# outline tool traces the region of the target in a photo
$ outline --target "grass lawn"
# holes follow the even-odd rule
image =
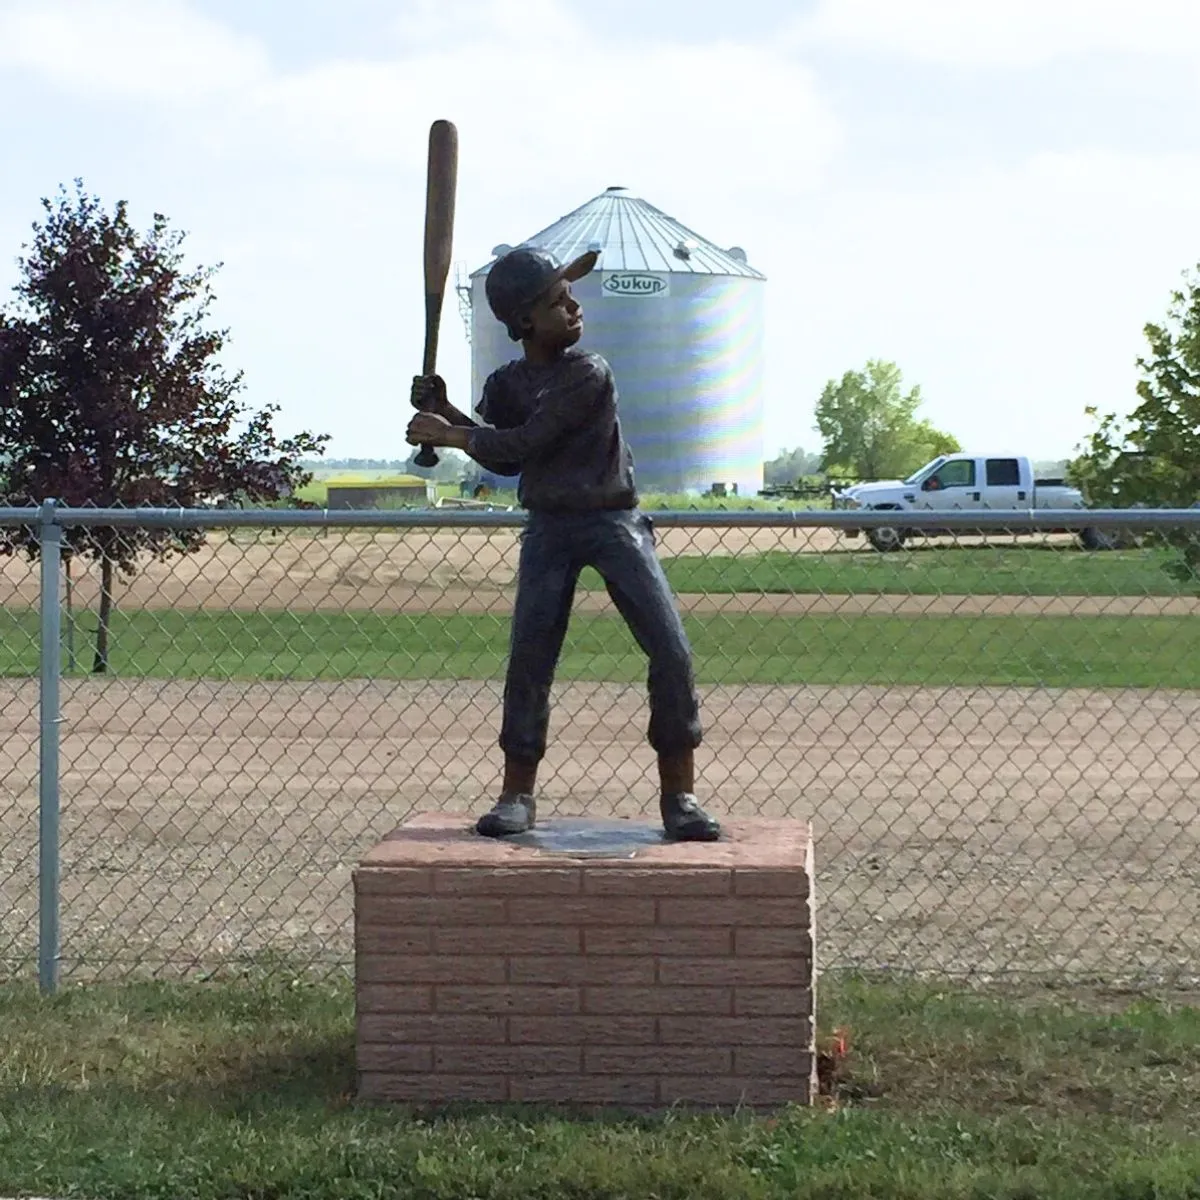
[[[1136,687],[1193,688],[1200,685],[1200,622],[1189,616],[812,616],[785,618],[715,614],[688,618],[700,682],[712,684],[794,684],[1039,685],[1053,687]],[[277,679],[485,679],[501,677],[509,646],[506,616],[454,616],[354,613],[131,611],[113,616],[110,668],[112,675],[130,677]],[[639,682],[645,678],[646,661],[619,617],[578,614],[573,620],[557,678],[564,680]],[[0,676],[27,677],[38,673],[38,614],[32,609],[0,609]],[[95,617],[89,613],[82,618],[75,638],[80,669],[86,669]]]
[[[353,999],[348,983],[312,983],[276,977],[271,981],[105,986],[71,989],[47,1003],[26,985],[0,988],[5,1053],[0,1059],[0,1195],[166,1198],[303,1197],[313,1200],[392,1196],[424,1200],[803,1200],[817,1197],[856,1200],[1194,1200],[1200,1193],[1200,1010],[1159,1002],[1075,1001],[1053,995],[971,994],[926,985],[826,979],[820,1004],[825,1028],[846,1026],[851,1049],[825,1106],[770,1115],[571,1118],[573,1114],[506,1108],[430,1112],[360,1106],[353,1099]]]
[[[821,554],[790,553],[783,550],[757,555],[721,556],[680,556],[663,562],[674,589],[683,593],[790,593],[930,595],[1142,596],[1197,595],[1200,582],[1182,583],[1163,570],[1170,557],[1156,550],[1089,553],[1069,547],[1031,544],[1026,546],[961,547],[920,545],[887,555],[867,549]],[[602,587],[599,577],[589,571],[587,582],[592,589]]]

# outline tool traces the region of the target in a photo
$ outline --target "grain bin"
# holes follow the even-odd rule
[[[713,488],[753,496],[763,485],[763,320],[765,276],[750,266],[741,248],[721,249],[622,187],[612,187],[520,244],[547,249],[565,262],[592,248],[602,252],[596,272],[573,287],[585,310],[584,348],[598,351],[612,364],[619,390],[622,425],[634,454],[638,485],[642,492],[706,492]],[[473,392],[476,403],[488,374],[521,353],[488,309],[484,288],[491,262],[470,275]],[[510,247],[501,244],[494,252],[497,257]]]

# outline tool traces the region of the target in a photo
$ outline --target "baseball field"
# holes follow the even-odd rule
[[[1066,539],[920,547],[879,556],[826,531],[660,529],[658,543],[694,644],[707,733],[698,759],[705,796],[719,813],[793,814],[816,823],[823,964],[992,977],[1064,974],[1190,981],[1200,944],[1194,913],[1200,801],[1200,632],[1197,589],[1174,581],[1153,551],[1086,555]],[[353,531],[215,534],[200,552],[118,581],[109,675],[88,674],[97,592],[96,573],[75,565],[61,728],[63,969],[80,977],[136,970],[184,974],[270,953],[340,964],[350,960],[349,872],[360,853],[409,814],[433,808],[469,813],[489,802],[500,772],[496,737],[516,556],[514,531]],[[559,676],[542,800],[546,813],[648,814],[654,811],[654,758],[645,743],[644,661],[596,578],[584,577]],[[0,581],[0,959],[29,963],[36,926],[37,740],[37,566],[9,559]]]

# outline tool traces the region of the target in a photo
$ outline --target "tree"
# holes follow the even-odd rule
[[[457,483],[467,477],[473,465],[472,461],[465,455],[453,449],[438,449],[439,462],[431,468],[418,467],[414,461],[419,450],[415,447],[403,465],[404,473],[428,479],[438,483]]]
[[[1061,459],[1053,460],[1035,460],[1032,464],[1032,469],[1036,480],[1064,479],[1068,472],[1070,464],[1068,460]]]
[[[922,400],[919,385],[903,394],[901,369],[893,363],[870,359],[864,371],[847,371],[840,380],[828,382],[816,407],[817,428],[824,441],[821,469],[833,474],[863,479],[902,478],[939,454],[956,452],[961,448],[956,439],[915,416]]]
[[[795,485],[802,477],[814,475],[820,470],[821,456],[798,447],[790,451],[784,450],[774,459],[764,463],[764,484],[769,485]]]
[[[1143,326],[1149,350],[1135,362],[1142,377],[1135,388],[1141,402],[1124,421],[1113,413],[1101,417],[1094,405],[1085,410],[1097,425],[1085,442],[1082,454],[1070,464],[1069,477],[1080,487],[1089,506],[1111,508],[1135,507],[1186,508],[1200,504],[1200,265],[1195,272],[1184,274],[1185,287],[1172,293],[1165,322]],[[1185,529],[1155,531],[1147,540],[1175,547],[1179,555],[1167,566],[1176,576],[1191,579],[1200,575],[1200,542]]]
[[[124,200],[110,213],[76,181],[74,195],[61,188],[55,201],[42,200],[45,216],[19,264],[15,304],[0,312],[0,494],[10,506],[32,505],[51,498],[76,507],[194,506],[278,501],[311,480],[298,462],[304,453],[321,453],[329,437],[306,432],[281,440],[273,430],[274,406],[251,413],[237,399],[243,376],[226,374],[218,363],[228,332],[207,328],[215,267],[186,270],[181,249],[185,234],[169,230],[166,218],[157,213],[143,236],[130,225]],[[100,601],[93,672],[106,671],[114,569],[131,576],[142,553],[160,558],[195,551],[204,541],[203,531],[64,529],[64,554],[100,562]],[[11,530],[0,544],[0,552],[39,552],[35,535]]]

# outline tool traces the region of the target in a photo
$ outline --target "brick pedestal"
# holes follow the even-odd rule
[[[641,834],[639,844],[610,856],[565,853],[477,837],[464,817],[434,815],[410,821],[369,852],[354,874],[359,1094],[362,1098],[407,1102],[502,1101],[658,1108],[678,1103],[705,1106],[808,1104],[815,1093],[812,844],[807,823],[773,820],[730,822],[721,843],[665,844],[650,826],[611,822]]]

